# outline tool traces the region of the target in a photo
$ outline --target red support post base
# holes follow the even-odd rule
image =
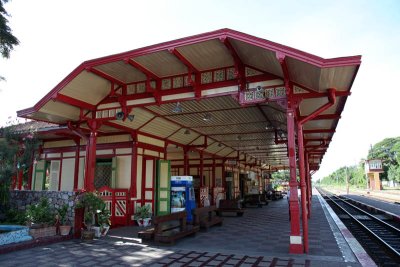
[[[293,244],[291,243],[289,247],[289,253],[292,254],[302,254],[304,253],[303,246],[302,244]]]

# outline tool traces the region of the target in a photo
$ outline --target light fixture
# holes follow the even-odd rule
[[[127,118],[131,123],[134,119],[135,115],[128,115]]]
[[[206,113],[203,118],[204,119],[202,120],[207,122],[211,120],[212,116],[210,113]]]
[[[122,111],[120,111],[116,113],[116,120],[120,120],[125,121],[127,118],[131,123],[134,119],[135,115],[129,115],[125,116],[125,113]]]
[[[123,120],[125,116],[124,112],[120,111],[116,113],[116,120]]]
[[[184,132],[185,135],[189,135],[190,133],[189,129],[186,129]]]
[[[177,113],[181,113],[183,110],[180,104],[180,102],[177,102],[175,107],[173,108],[172,112]]]

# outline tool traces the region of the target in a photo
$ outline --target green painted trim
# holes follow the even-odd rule
[[[158,216],[168,214],[170,213],[170,194],[171,182],[170,184],[171,176],[171,164],[169,160],[157,160],[156,175],[156,185],[157,183],[156,190],[156,215]],[[162,163],[163,164],[168,164],[167,187],[163,187],[163,189],[160,185],[160,178],[161,174],[160,172]],[[167,203],[167,211],[160,211],[160,202],[162,201],[166,201]],[[166,192],[167,197],[165,198],[161,198],[160,196],[161,192]]]

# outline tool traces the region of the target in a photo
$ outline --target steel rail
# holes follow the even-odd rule
[[[400,259],[400,252],[398,251],[385,241],[369,228],[356,218],[348,211],[343,207],[337,203],[338,202],[331,197],[326,194],[325,194],[335,205],[343,211],[354,221],[359,225],[366,231],[374,238],[379,242],[384,245],[384,247]],[[375,219],[380,221],[383,222],[383,221],[368,213],[356,207],[358,211],[359,210],[364,214],[371,218],[375,220]],[[353,205],[335,196],[338,199],[348,205],[353,206],[355,205]],[[395,227],[389,225],[391,229]],[[397,228],[395,228],[397,232],[400,232]]]

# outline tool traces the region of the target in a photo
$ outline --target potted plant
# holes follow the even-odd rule
[[[97,214],[98,224],[100,227],[100,232],[102,236],[105,236],[107,233],[111,225],[111,218],[110,220],[111,215],[109,210],[106,207],[105,202],[102,208]]]
[[[64,204],[61,208],[57,209],[57,215],[59,220],[61,224],[59,227],[60,229],[60,235],[65,236],[66,236],[69,234],[72,227],[69,225],[67,225],[67,219],[68,205],[66,204]]]
[[[37,204],[28,205],[25,213],[28,225],[30,228],[30,235],[35,238],[42,237],[51,236],[56,235],[56,228],[57,227],[53,226],[54,222],[54,213],[52,212],[47,198],[41,198]]]
[[[89,240],[93,239],[95,235],[95,229],[100,229],[96,227],[97,215],[99,209],[100,211],[105,204],[103,200],[97,196],[97,194],[93,192],[84,192],[79,195],[76,204],[76,208],[84,208],[84,220],[83,229],[81,229],[82,239]]]
[[[137,207],[134,216],[134,218],[137,222],[139,226],[145,226],[143,227],[150,225],[151,221],[151,214],[152,216],[151,210],[151,206],[148,204],[147,204],[140,207]]]

